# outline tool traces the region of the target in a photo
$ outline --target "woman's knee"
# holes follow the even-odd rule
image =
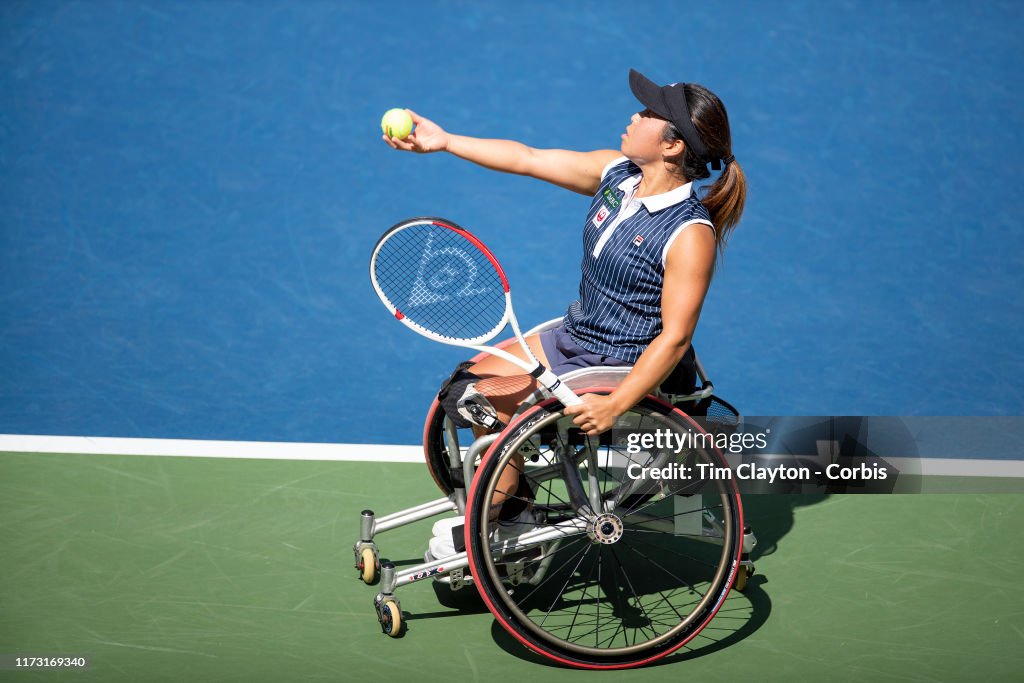
[[[521,367],[495,355],[488,354],[470,368],[473,373],[486,377],[497,376],[510,376],[528,374]],[[539,335],[531,335],[526,338],[527,345],[535,358],[547,366],[547,360]],[[529,365],[533,364],[533,359],[529,358],[520,344],[514,342],[510,344],[505,343],[498,345],[506,352],[525,362]]]
[[[485,377],[476,383],[476,389],[490,400],[500,412],[507,413],[513,412],[518,405],[536,390],[537,384],[533,377],[523,374],[518,375]]]

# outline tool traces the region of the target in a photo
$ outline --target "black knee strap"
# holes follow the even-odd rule
[[[458,428],[469,428],[472,424],[458,413],[458,401],[463,395],[467,387],[482,378],[467,369],[474,364],[468,361],[459,364],[449,377],[443,382],[437,396],[439,403],[446,414]]]
[[[497,417],[497,412],[486,398],[475,389],[475,383],[483,378],[468,370],[473,364],[470,360],[460,364],[442,385],[438,394],[438,401],[448,417],[458,428],[467,428],[475,425],[490,429],[499,429],[505,426]]]

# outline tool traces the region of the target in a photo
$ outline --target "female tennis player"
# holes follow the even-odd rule
[[[679,366],[693,378],[691,342],[719,254],[741,216],[745,199],[745,178],[732,153],[728,114],[717,96],[698,84],[679,83],[661,87],[632,69],[628,78],[632,92],[645,108],[632,116],[618,148],[586,152],[532,148],[516,141],[474,138],[450,133],[434,122],[409,110],[416,130],[406,139],[382,137],[393,149],[422,153],[446,152],[490,169],[530,176],[594,198],[583,224],[583,253],[580,298],[569,306],[561,327],[526,339],[537,358],[556,374],[593,365],[633,366],[619,387],[608,396],[584,395],[582,404],[565,409],[590,436],[611,428],[614,420],[659,386]],[[534,380],[512,364],[489,355],[469,369],[483,379],[475,385],[492,403],[506,424],[520,402],[536,388]],[[711,176],[708,166],[721,172],[701,198],[694,191],[694,182]],[[515,346],[507,349],[523,357]]]

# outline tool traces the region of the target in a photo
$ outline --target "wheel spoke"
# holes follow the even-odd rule
[[[582,537],[562,547],[558,550],[563,550],[583,541],[588,541],[588,543],[564,562],[563,566],[567,565],[580,554],[585,553],[590,546],[588,539]],[[521,598],[517,603],[517,605],[525,604],[532,595],[550,580],[554,574],[550,574],[535,586],[532,591]]]
[[[644,615],[649,623],[651,620],[642,602],[636,592],[630,579],[616,553],[614,547],[611,547],[610,550],[613,557],[618,568],[622,573],[636,602],[638,607],[643,611]],[[657,635],[652,628],[652,632],[656,638]],[[635,644],[635,635],[634,633],[634,646]],[[634,630],[643,630],[642,628]]]
[[[566,588],[567,588],[572,577],[586,556],[589,547],[585,547],[582,555],[576,565],[570,573],[568,577],[549,608],[546,612],[544,618],[540,624],[542,626],[553,610],[555,605],[564,593]]]
[[[624,517],[632,514],[636,514],[662,501],[662,499],[655,498],[654,500],[646,501],[643,507],[635,508],[631,508],[621,513]],[[701,491],[690,495],[701,495],[705,492]],[[669,494],[673,496],[677,494]]]
[[[673,554],[685,559],[705,565],[709,566],[716,567],[717,565],[683,553],[668,548],[664,548],[660,546],[655,546],[641,537],[639,538],[633,538],[634,542],[644,543],[646,545],[653,546],[665,551]]]
[[[699,449],[680,452],[654,449],[635,453],[586,435],[580,436],[559,412],[538,406],[495,445],[503,456],[487,461],[474,485],[482,504],[474,506],[472,523],[491,532],[503,523],[486,519],[488,497],[533,503],[534,515],[496,537],[506,544],[481,547],[491,534],[480,534],[470,549],[474,568],[480,568],[479,587],[503,625],[534,649],[553,658],[569,657],[586,664],[625,666],[671,652],[704,627],[711,606],[725,596],[726,562],[738,554],[741,536],[734,527],[738,516],[734,482],[711,483],[627,478],[622,468],[653,467],[682,460],[721,463],[717,452]],[[669,428],[680,434],[693,428],[685,418],[644,400],[620,424],[623,429]],[[552,539],[561,525],[569,534],[554,542],[523,543],[513,536],[534,529],[551,530]],[[530,439],[534,459],[521,463],[505,449]],[[496,486],[507,466],[515,467],[519,485]],[[692,500],[674,499],[675,493],[697,495]],[[599,522],[596,515],[609,515]]]
[[[577,604],[575,612],[569,626],[566,639],[571,638],[572,630],[578,619],[580,610],[585,603],[587,591],[589,590],[589,584],[596,568],[600,563],[601,554],[599,547],[595,560],[591,567],[590,572],[584,582],[584,587],[583,592]]]
[[[664,573],[680,582],[685,584],[689,587],[691,591],[699,593],[694,585],[687,580],[677,576],[641,551],[623,540],[622,542],[625,547],[647,560],[656,567],[664,572]]]
[[[696,513],[702,513],[706,511],[709,512],[725,508],[723,504],[716,505],[710,506],[705,505],[700,508],[692,510],[649,518],[639,523],[646,523],[674,518],[680,516]],[[640,510],[628,514],[638,514]],[[622,515],[625,519],[628,515]]]
[[[670,532],[656,529],[642,528],[641,525],[645,525],[660,521],[664,521],[681,517],[695,513],[701,513],[722,508],[724,506],[718,505],[719,506],[703,507],[698,509],[643,519],[637,520],[633,520],[631,524],[627,524],[623,520],[624,528],[632,532],[656,534],[677,537],[700,538],[710,537],[703,530],[699,533],[681,533],[674,530]]]

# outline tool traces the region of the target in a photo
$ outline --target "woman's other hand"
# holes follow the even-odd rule
[[[612,396],[592,394],[586,394],[581,397],[583,404],[565,407],[564,414],[574,416],[573,422],[586,432],[587,436],[595,436],[609,429],[614,425],[615,421],[624,411],[620,410]]]

